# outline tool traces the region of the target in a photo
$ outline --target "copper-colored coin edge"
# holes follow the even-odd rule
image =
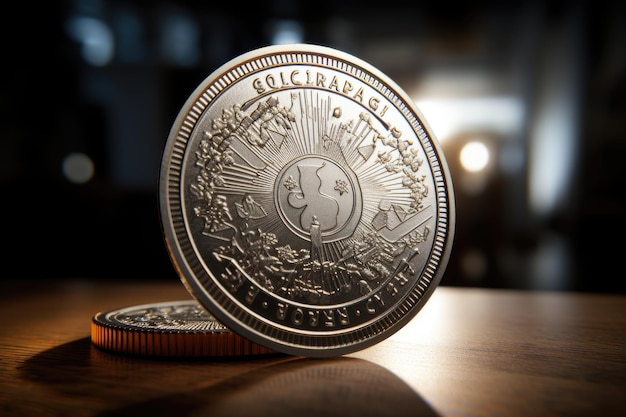
[[[96,313],[91,320],[91,342],[97,347],[104,350],[131,355],[158,357],[200,358],[248,356],[277,353],[275,351],[255,343],[229,330],[216,330],[162,329],[149,328],[115,323],[106,317],[118,309]]]

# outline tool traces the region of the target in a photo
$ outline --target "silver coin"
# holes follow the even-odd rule
[[[173,124],[164,150],[159,181],[161,215],[165,240],[172,261],[189,293],[231,330],[263,346],[283,353],[316,357],[337,356],[363,349],[394,334],[419,312],[441,280],[452,248],[455,220],[452,183],[444,155],[423,116],[405,92],[378,69],[354,56],[331,48],[305,44],[262,47],[239,56],[214,71],[191,94]]]

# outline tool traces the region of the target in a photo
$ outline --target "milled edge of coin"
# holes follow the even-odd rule
[[[225,63],[206,77],[189,96],[172,125],[165,148],[160,169],[159,183],[161,224],[166,245],[175,269],[187,291],[233,331],[267,347],[284,353],[314,357],[332,357],[354,352],[378,343],[397,332],[421,310],[439,284],[445,271],[452,247],[455,229],[455,203],[451,176],[440,146],[427,121],[410,97],[391,79],[372,65],[353,55],[328,47],[311,44],[292,44],[261,47],[238,56]],[[182,162],[185,158],[187,142],[191,139],[195,126],[189,119],[199,120],[203,111],[238,77],[242,76],[240,68],[246,66],[245,76],[256,71],[259,62],[288,63],[281,60],[286,56],[297,57],[315,57],[317,67],[327,65],[332,68],[331,63],[335,62],[359,71],[361,80],[385,95],[412,118],[408,122],[414,127],[416,122],[423,131],[423,136],[415,132],[425,149],[433,172],[438,204],[435,236],[424,267],[424,272],[418,278],[421,288],[416,284],[401,306],[385,313],[385,330],[381,323],[352,331],[352,341],[344,332],[334,337],[337,343],[333,345],[328,344],[324,335],[315,336],[292,333],[279,337],[275,334],[287,332],[274,326],[270,335],[233,317],[215,300],[209,296],[193,270],[200,264],[198,259],[187,259],[184,255],[193,252],[191,242],[177,240],[177,230],[185,230],[180,187],[182,175]],[[180,218],[173,217],[173,213],[181,213]],[[300,343],[301,339],[307,339],[308,344]]]
[[[150,309],[185,307],[191,307],[199,304],[194,300],[173,301],[124,307],[96,313],[91,319],[91,340],[94,346],[107,351],[131,355],[153,357],[186,358],[203,358],[252,356],[278,353],[273,350],[257,344],[234,333],[217,321],[210,314],[211,321],[210,326],[201,326],[189,327],[172,325],[162,328],[135,325],[121,322],[115,318],[119,314]]]

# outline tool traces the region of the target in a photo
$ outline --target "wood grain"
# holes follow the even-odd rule
[[[495,290],[439,287],[420,313],[407,325],[391,337],[367,349],[337,359],[309,359],[278,354],[237,359],[191,360],[166,360],[120,355],[96,349],[89,340],[91,318],[98,312],[126,306],[191,298],[180,282],[111,282],[87,280],[4,282],[0,289],[0,416],[118,416],[122,415],[189,416],[386,416],[626,416],[626,295]]]

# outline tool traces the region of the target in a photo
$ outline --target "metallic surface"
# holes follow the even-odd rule
[[[159,183],[162,224],[168,251],[185,287],[205,308],[231,330],[259,344],[284,353],[318,357],[336,356],[362,349],[384,339],[400,329],[421,309],[441,280],[452,248],[455,218],[452,184],[443,153],[419,110],[392,80],[364,61],[343,52],[322,46],[299,44],[263,47],[231,60],[208,76],[189,97],[172,126],[163,156]]]
[[[196,358],[253,355],[269,353],[277,353],[237,335],[220,323],[194,300],[183,300],[170,302],[147,304],[128,307],[97,313],[91,320],[91,340],[94,345],[102,349],[121,353],[145,356]]]

